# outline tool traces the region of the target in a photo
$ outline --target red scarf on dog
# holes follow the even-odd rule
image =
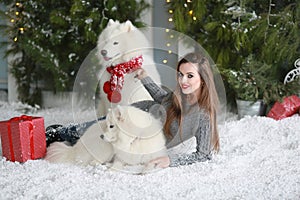
[[[139,57],[134,58],[127,62],[119,64],[115,66],[111,66],[106,68],[106,69],[111,75],[111,76],[110,80],[105,82],[103,86],[104,91],[107,95],[108,100],[113,103],[117,103],[121,101],[121,92],[124,82],[124,75],[128,73],[130,73],[139,68],[142,66],[143,59],[142,55],[138,56]]]

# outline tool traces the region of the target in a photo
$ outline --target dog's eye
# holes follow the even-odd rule
[[[114,42],[113,45],[118,45],[118,42]]]
[[[110,125],[109,128],[114,128],[114,125]]]

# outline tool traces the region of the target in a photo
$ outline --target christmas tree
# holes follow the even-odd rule
[[[272,69],[265,79],[269,86],[270,91],[273,95],[269,97],[269,101],[273,102],[287,95],[291,92],[298,93],[299,87],[288,88],[291,84],[284,86],[283,81],[285,76],[290,70],[294,68],[294,62],[299,58],[300,52],[300,39],[299,35],[300,29],[300,5],[298,0],[203,0],[199,1],[191,0],[180,0],[176,1],[168,0],[165,2],[176,30],[184,33],[193,38],[203,46],[208,52],[217,65],[218,69],[231,69],[238,71],[249,56],[253,56],[253,61],[264,64]],[[271,86],[276,84],[276,87]]]

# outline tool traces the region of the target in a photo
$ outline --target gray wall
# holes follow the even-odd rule
[[[7,90],[8,86],[7,82],[8,82],[7,59],[5,59],[3,58],[4,54],[5,49],[6,51],[6,46],[1,45],[0,52],[0,90],[5,89],[3,90]],[[6,39],[2,33],[0,31],[0,42],[5,41]],[[5,22],[1,17],[0,20],[0,24],[4,24]],[[5,8],[4,7],[1,3],[0,5],[0,8],[1,10]]]

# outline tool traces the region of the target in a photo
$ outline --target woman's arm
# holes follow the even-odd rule
[[[169,93],[160,87],[148,76],[142,79],[141,80],[142,83],[151,96],[156,102],[161,103],[164,97],[166,97]]]
[[[164,90],[159,86],[149,77],[147,73],[143,68],[140,68],[135,71],[136,75],[134,76],[141,81],[145,88],[156,102],[161,103],[163,98],[167,96],[169,94],[168,92]]]
[[[196,162],[201,162],[209,160],[211,160],[211,139],[210,122],[208,118],[204,119],[200,119],[199,126],[195,135],[197,144],[196,148],[196,152],[194,152],[190,154],[186,154],[170,155],[170,167],[175,167],[175,166],[192,164]]]

